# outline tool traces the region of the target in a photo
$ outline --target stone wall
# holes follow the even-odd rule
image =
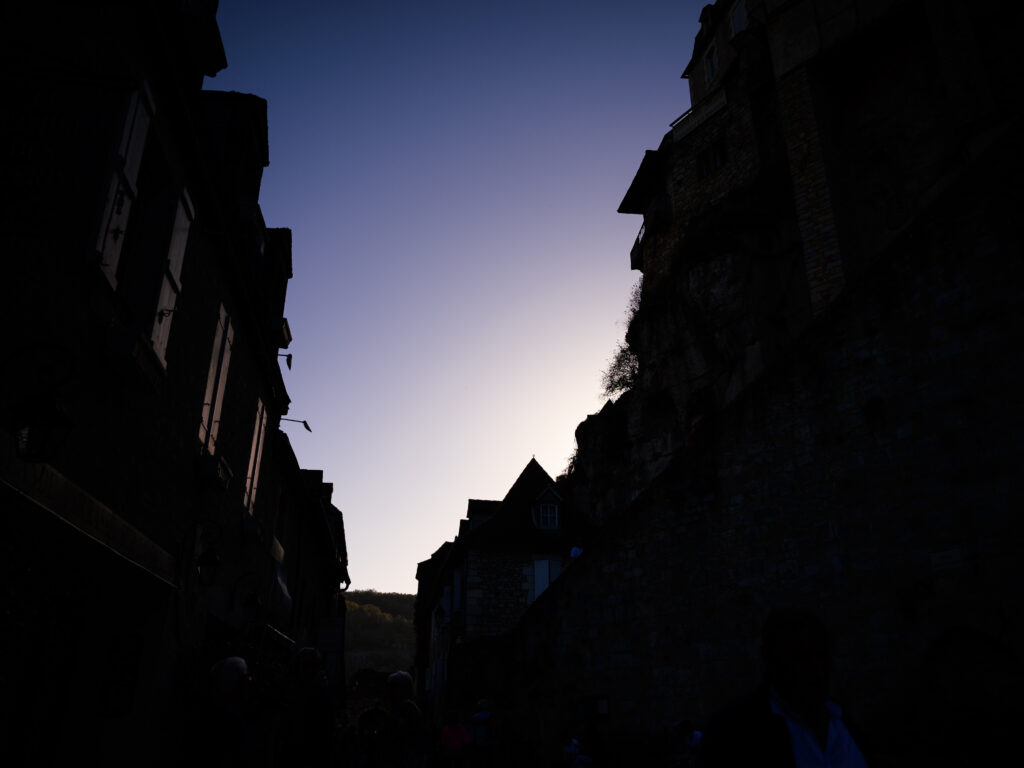
[[[467,640],[500,635],[511,630],[522,616],[529,604],[531,570],[532,562],[519,555],[469,551],[466,558],[466,634]]]
[[[1017,397],[1023,371],[1019,357],[1005,355],[1023,318],[1014,294],[1022,266],[1006,258],[1020,249],[1002,203],[974,204],[965,183],[962,194],[945,196],[916,231],[896,243],[888,258],[834,304],[785,364],[778,364],[695,434],[689,446],[616,523],[610,523],[531,610],[516,637],[518,688],[509,688],[514,710],[530,721],[536,708],[605,740],[609,754],[628,732],[662,732],[686,717],[699,724],[729,701],[757,685],[759,628],[770,606],[801,604],[823,615],[835,634],[835,695],[884,752],[897,755],[912,743],[939,744],[954,712],[941,709],[967,690],[987,716],[1008,700],[1010,661],[1021,641],[1019,577],[1013,564],[1022,529],[1011,507],[1021,490],[1012,457],[1021,455],[1024,421]],[[950,645],[971,650],[954,671]]]
[[[578,453],[565,492],[598,528],[580,557],[530,610],[510,641],[506,701],[519,731],[552,744],[565,726],[585,735],[595,753],[626,765],[638,742],[665,756],[677,756],[670,729],[685,719],[697,725],[760,682],[759,631],[769,609],[782,605],[806,606],[823,616],[834,633],[834,693],[875,753],[956,764],[1009,725],[1019,679],[1021,584],[1013,563],[1023,536],[1014,507],[1022,489],[1015,464],[1024,440],[1017,288],[1024,271],[1018,230],[1020,153],[1012,144],[1020,113],[999,109],[997,97],[976,96],[967,115],[951,100],[967,80],[1005,81],[1006,74],[977,58],[955,73],[935,28],[950,28],[954,3],[859,3],[855,22],[834,3],[791,3],[781,10],[820,23],[813,40],[775,16],[760,42],[753,31],[744,45],[759,67],[771,51],[769,87],[745,90],[736,83],[760,83],[755,66],[727,83],[729,106],[705,121],[708,130],[752,131],[758,173],[736,168],[735,185],[718,191],[689,177],[695,160],[683,137],[668,135],[658,151],[669,179],[676,178],[671,216],[644,236],[644,295],[627,337],[641,364],[638,385],[577,428]],[[960,34],[971,51],[985,15],[974,11]]]

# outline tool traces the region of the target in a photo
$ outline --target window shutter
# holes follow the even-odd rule
[[[228,316],[225,321],[225,338],[223,346],[223,351],[218,378],[216,393],[210,428],[211,444],[215,444],[218,438],[227,379],[231,354],[233,345],[234,328]]]
[[[547,589],[549,582],[549,564],[547,559],[538,559],[534,561],[534,600]]]
[[[257,397],[257,414],[255,423],[246,483],[245,506],[251,516],[253,513],[254,505],[258,483],[267,416],[265,406],[261,399]]]
[[[111,176],[96,246],[99,253],[101,268],[111,285],[116,288],[116,275],[132,204],[137,196],[137,181],[150,124],[152,111],[147,91],[143,85],[143,89],[132,92],[129,98],[121,138],[118,144],[116,167]]]
[[[201,422],[199,428],[199,439],[205,450],[212,455],[215,451],[228,372],[234,332],[229,315],[222,303],[220,309],[213,342],[206,386],[202,407]]]
[[[169,243],[167,257],[151,337],[154,350],[161,362],[166,366],[166,353],[173,316],[181,289],[180,277],[193,216],[191,202],[185,190],[178,202]]]

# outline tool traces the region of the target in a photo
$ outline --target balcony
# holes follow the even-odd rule
[[[711,117],[725,107],[727,102],[726,94],[723,89],[713,96],[704,100],[688,110],[671,122],[672,134],[673,141],[680,141],[691,133]]]

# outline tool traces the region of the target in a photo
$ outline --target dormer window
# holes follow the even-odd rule
[[[559,527],[559,511],[558,504],[538,504],[535,510],[535,522],[538,528],[544,530],[557,530]]]

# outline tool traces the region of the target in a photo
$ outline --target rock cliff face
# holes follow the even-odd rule
[[[688,74],[703,81],[693,108],[646,157],[619,210],[645,215],[630,261],[644,273],[642,300],[626,337],[640,364],[636,386],[577,427],[578,452],[564,485],[576,508],[596,526],[585,552],[529,611],[510,650],[522,675],[506,694],[526,730],[548,717],[590,731],[611,755],[618,735],[667,731],[685,718],[697,723],[759,682],[759,627],[770,607],[796,603],[818,612],[836,632],[834,693],[884,754],[901,754],[915,744],[948,757],[968,748],[954,733],[954,700],[982,702],[967,717],[980,732],[995,733],[1009,699],[1012,649],[1021,647],[1019,578],[1012,564],[1022,533],[1012,505],[1021,490],[1014,466],[1023,434],[1017,283],[1024,276],[1013,212],[1019,208],[1019,113],[1008,109],[997,88],[1019,65],[1000,53],[964,60],[957,51],[983,49],[989,30],[984,12],[951,3],[749,3],[745,30],[729,26],[723,2],[710,7]],[[708,81],[703,63],[714,45],[733,51]],[[949,30],[957,24],[963,49],[949,47]]]

